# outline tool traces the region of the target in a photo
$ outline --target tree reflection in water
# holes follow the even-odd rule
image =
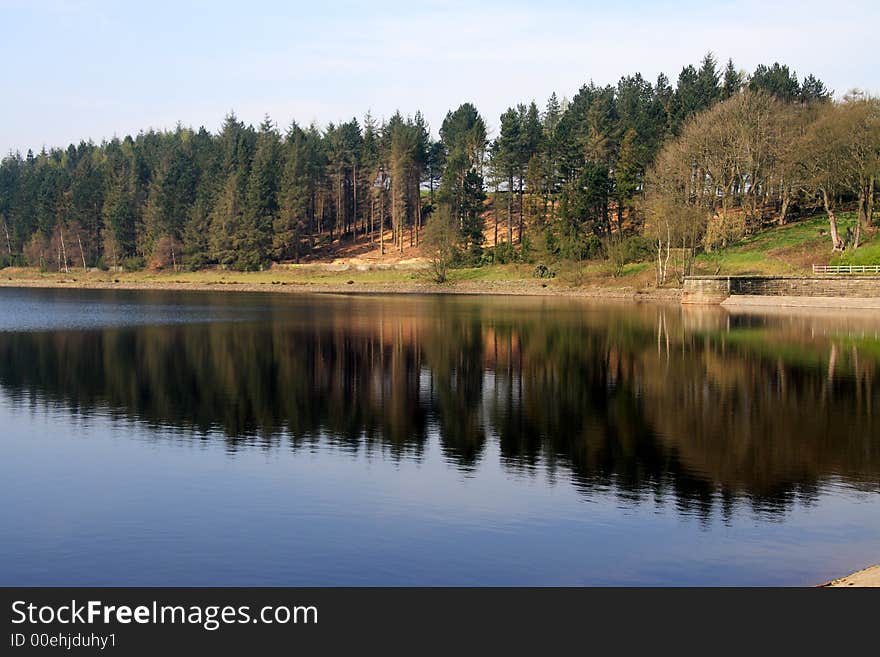
[[[222,434],[231,453],[245,444],[297,448],[325,440],[350,451],[380,450],[389,458],[420,457],[435,434],[449,463],[468,471],[485,456],[487,441],[497,441],[504,468],[527,473],[541,465],[557,476],[568,476],[582,491],[610,487],[626,500],[672,498],[679,508],[708,514],[715,503],[726,509],[743,497],[759,510],[771,513],[815,496],[821,483],[832,479],[867,491],[880,488],[879,321],[873,318],[737,315],[721,310],[689,310],[671,306],[587,305],[573,301],[468,299],[437,297],[398,299],[336,298],[261,301],[272,311],[258,318],[173,325],[0,333],[0,386],[14,404],[60,404],[74,414],[105,413],[155,426],[169,427],[195,438]]]

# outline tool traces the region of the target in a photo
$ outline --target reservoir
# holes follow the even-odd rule
[[[540,585],[811,585],[880,561],[880,312],[809,311],[777,313],[553,298],[329,295],[6,288],[0,296],[0,585],[211,585]]]

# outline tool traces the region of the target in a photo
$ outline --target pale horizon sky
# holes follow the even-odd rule
[[[466,101],[474,102],[492,131],[508,105],[535,100],[542,108],[551,92],[570,98],[587,82],[615,83],[621,76],[640,72],[652,83],[661,71],[674,83],[682,66],[697,63],[711,49],[722,66],[731,56],[738,68],[750,72],[760,63],[784,62],[802,76],[813,72],[838,96],[855,87],[880,94],[880,71],[875,53],[880,2],[840,0],[836,3],[743,0],[606,3],[602,2],[447,2],[323,3],[195,1],[126,3],[101,0],[0,0],[0,78],[5,100],[0,105],[0,153],[55,147],[90,139],[96,142],[149,129],[171,129],[177,124],[216,131],[229,111],[256,126],[267,113],[283,130],[293,119],[302,124],[359,119],[368,111],[379,120],[399,109],[404,115],[422,111],[435,135],[447,111]]]

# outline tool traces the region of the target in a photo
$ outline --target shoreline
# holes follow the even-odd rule
[[[631,287],[610,288],[604,287],[567,287],[534,283],[525,280],[501,281],[463,281],[441,284],[426,282],[399,282],[379,283],[355,281],[351,283],[317,283],[296,281],[254,282],[227,281],[199,282],[180,280],[128,280],[112,281],[71,278],[60,279],[0,278],[0,287],[13,288],[194,291],[199,292],[267,292],[287,294],[336,294],[403,295],[524,296],[620,300],[638,302],[681,302],[681,289],[638,289]]]
[[[99,290],[275,293],[285,294],[403,296],[429,295],[558,298],[639,303],[675,303],[686,307],[719,308],[735,313],[759,312],[764,313],[876,313],[880,308],[880,297],[735,294],[720,298],[694,300],[686,288],[659,288],[624,285],[617,287],[594,285],[579,285],[525,278],[499,279],[465,279],[438,284],[424,279],[378,280],[364,280],[353,272],[353,278],[345,280],[302,279],[283,275],[267,276],[261,273],[218,273],[216,278],[185,274],[134,274],[111,279],[95,272],[41,275],[18,269],[4,276],[0,269],[0,288]]]
[[[876,588],[880,587],[880,565],[874,565],[860,570],[843,577],[835,579],[819,585],[819,587],[837,588],[840,587],[850,587],[855,588],[859,587]]]

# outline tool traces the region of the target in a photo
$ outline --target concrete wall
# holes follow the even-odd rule
[[[719,304],[729,297],[731,287],[730,278],[726,277],[686,277],[683,287],[682,300],[682,304]]]
[[[734,295],[858,298],[880,298],[880,276],[828,276],[806,277],[689,277],[685,279],[682,303],[719,303],[729,296]]]

